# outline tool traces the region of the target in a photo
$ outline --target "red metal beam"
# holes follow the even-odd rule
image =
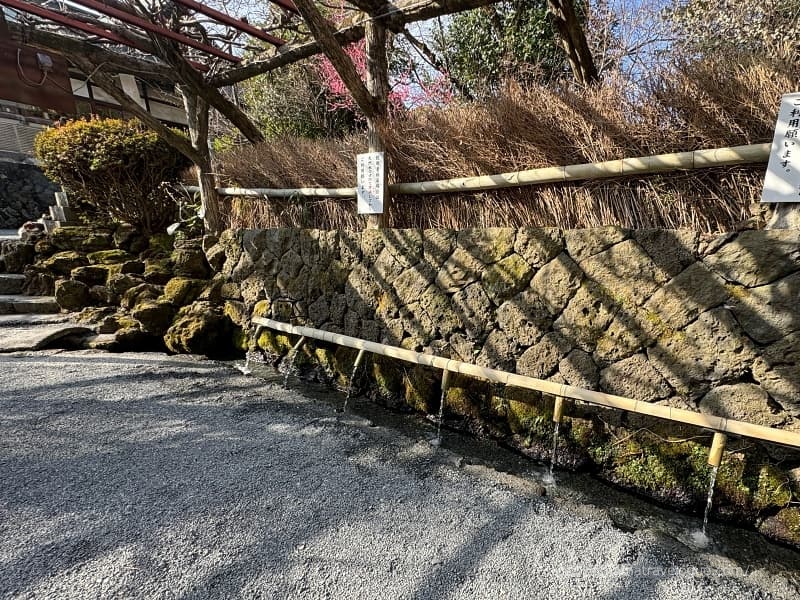
[[[203,43],[182,34],[173,31],[135,15],[110,6],[95,0],[71,0],[75,3],[115,18],[121,21],[162,36],[204,52],[235,63],[242,62],[240,58],[209,45]]]
[[[87,23],[83,23],[67,16],[20,0],[0,0],[0,4],[7,6],[15,10],[38,16],[56,23],[94,35],[110,41],[134,48],[149,54],[149,51],[138,44],[115,33]]]
[[[103,39],[136,49],[152,57],[151,51],[136,42],[123,37],[115,33],[96,26],[78,21],[60,13],[52,11],[36,5],[29,4],[20,0],[0,0],[0,4],[21,12],[32,14],[67,27],[97,36]],[[192,66],[203,72],[209,71],[208,66],[194,61],[189,61]]]
[[[278,46],[284,45],[286,42],[259,29],[241,20],[211,8],[207,7],[192,0],[175,0],[173,1],[197,12],[201,13],[214,19],[219,22],[239,30],[268,43]]]

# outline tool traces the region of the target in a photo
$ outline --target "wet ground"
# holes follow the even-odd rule
[[[46,351],[0,355],[0,597],[5,598],[706,598],[798,598],[800,554],[765,542],[755,533],[711,523],[709,546],[695,544],[700,520],[660,509],[584,476],[558,472],[541,496],[548,469],[493,446],[445,430],[440,448],[432,446],[436,427],[423,419],[389,413],[359,397],[352,398],[348,414],[337,413],[345,396],[291,377],[285,390],[282,375],[255,363],[248,377],[229,364],[160,355]]]

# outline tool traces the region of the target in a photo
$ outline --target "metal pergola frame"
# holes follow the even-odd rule
[[[221,59],[237,65],[242,59],[211,44],[203,42],[143,18],[124,4],[115,0],[70,0],[71,3],[99,13],[117,21],[136,34],[141,33],[154,35],[173,41],[179,45],[192,48],[207,56]],[[28,14],[100,39],[134,49],[149,55],[153,54],[147,44],[139,41],[133,36],[128,37],[116,31],[98,24],[81,21],[78,16],[48,8],[29,0],[0,0],[0,5],[22,13]],[[177,4],[195,13],[201,14],[220,24],[277,47],[284,45],[285,41],[262,30],[244,21],[198,3],[193,0],[172,0]],[[284,10],[294,13],[298,12],[291,0],[270,0]],[[200,70],[207,70],[206,66],[193,61],[191,65]]]

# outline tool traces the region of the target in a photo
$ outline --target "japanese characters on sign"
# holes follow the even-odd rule
[[[359,214],[383,214],[384,206],[385,182],[384,152],[371,152],[357,155],[357,205]]]
[[[781,103],[761,199],[761,203],[800,202],[800,93],[793,93],[782,96]]]

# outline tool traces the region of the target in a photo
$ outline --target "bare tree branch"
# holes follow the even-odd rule
[[[181,136],[166,126],[132,98],[118,85],[113,77],[83,56],[70,57],[76,65],[88,76],[91,74],[92,82],[97,85],[107,93],[125,110],[135,115],[146,125],[152,129],[170,145],[196,164],[202,162],[202,157],[187,139]]]
[[[421,21],[440,16],[459,12],[499,2],[501,0],[436,0],[420,5],[418,0],[398,0],[397,2],[384,4],[373,18],[385,22],[388,29],[396,33],[401,33],[404,26],[409,23]],[[282,48],[277,55],[242,66],[230,69],[209,78],[207,82],[216,87],[227,86],[299,61],[322,52],[322,47],[316,40],[301,44]],[[360,24],[356,24],[334,33],[335,40],[342,46],[364,37],[364,27]]]
[[[322,15],[311,0],[295,0],[295,4],[315,38],[334,67],[356,102],[367,118],[379,118],[383,113],[380,104],[368,90],[358,73],[352,61],[335,38],[333,29],[329,23]]]

